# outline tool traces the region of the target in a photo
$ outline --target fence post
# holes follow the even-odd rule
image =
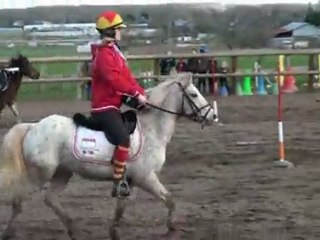
[[[47,76],[47,72],[48,68],[47,63],[43,63],[45,64],[41,64],[40,71],[40,75],[42,76],[44,76],[42,75]],[[38,91],[39,93],[43,92],[46,88],[45,84],[39,84],[38,87]]]
[[[231,61],[232,59],[231,66],[232,73],[235,73],[237,69],[237,60],[238,60],[237,56],[232,56]],[[231,79],[232,79],[232,88],[231,92],[232,94],[236,94],[236,83],[237,79],[234,75]]]
[[[83,90],[81,82],[76,84],[77,93],[76,96],[77,94],[76,99],[78,100],[82,100],[83,96],[82,97],[83,93]]]
[[[158,75],[159,77],[160,73],[160,59],[156,59],[158,58],[154,59],[154,68],[153,69],[154,75]]]
[[[309,65],[308,69],[311,71],[315,69],[315,56],[314,54],[310,54],[309,57]],[[309,92],[313,91],[313,80],[314,78],[313,74],[309,74],[308,77],[309,75],[308,80],[308,91],[311,91]]]

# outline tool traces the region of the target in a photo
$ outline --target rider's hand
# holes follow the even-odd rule
[[[148,101],[146,97],[144,95],[140,94],[137,96],[137,98],[140,104],[145,105]]]

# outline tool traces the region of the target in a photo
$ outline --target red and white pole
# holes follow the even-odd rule
[[[283,105],[283,93],[281,90],[281,82],[280,80],[282,75],[281,74],[280,65],[280,61],[278,61],[277,73],[278,77],[277,79],[278,91],[278,135],[279,155],[279,160],[274,162],[274,166],[279,167],[285,167],[289,168],[293,167],[293,164],[285,159],[285,147],[284,140],[283,121],[283,111],[282,113]]]
[[[215,79],[215,72],[216,68],[215,63],[215,59],[213,56],[212,61],[211,67],[212,77],[212,86],[213,90],[212,88],[213,94],[213,104],[214,114],[216,117],[217,118],[213,121],[217,122],[219,121],[218,112],[218,107],[217,103],[216,94],[218,92],[217,89],[218,85]]]
[[[282,94],[283,94],[281,90],[280,71],[278,67],[278,69],[278,108],[278,133],[279,151],[279,155],[280,161],[284,161],[285,157],[284,136],[283,133],[283,117],[282,113],[283,99]]]

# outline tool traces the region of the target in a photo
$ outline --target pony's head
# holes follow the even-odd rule
[[[24,56],[20,54],[17,57],[11,58],[10,63],[10,67],[18,67],[21,74],[28,77],[32,79],[39,79],[40,75],[40,73],[34,68],[32,64],[27,57]]]
[[[159,111],[160,110],[170,113],[186,117],[195,121],[208,124],[212,124],[216,117],[212,106],[204,97],[194,85],[192,81],[192,74],[188,73],[180,73],[173,76],[169,79],[162,83],[161,83],[153,89],[148,90],[147,93],[151,102],[160,107]]]

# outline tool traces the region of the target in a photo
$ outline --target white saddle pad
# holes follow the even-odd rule
[[[10,72],[18,72],[20,70],[19,67],[11,67],[9,68],[4,68],[5,71]]]
[[[102,131],[96,131],[80,126],[76,128],[73,143],[73,153],[76,158],[80,160],[100,164],[109,164],[112,159],[115,147],[115,146],[108,141]],[[128,161],[133,160],[140,153],[142,139],[139,122],[137,126],[133,134],[130,135],[130,148],[129,157]]]

